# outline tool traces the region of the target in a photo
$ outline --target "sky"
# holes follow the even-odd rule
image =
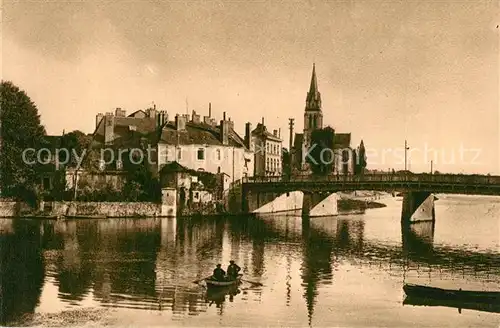
[[[78,129],[91,134],[95,126],[95,114],[121,107],[129,113],[156,104],[157,108],[167,110],[170,116],[192,110],[207,116],[210,101],[214,117],[221,120],[223,111],[235,122],[235,127],[242,135],[246,121],[255,125],[264,118],[269,130],[281,129],[284,146],[288,146],[288,118],[295,118],[295,132],[301,132],[306,98],[314,62],[323,103],[324,125],[332,126],[339,133],[351,133],[354,148],[363,139],[367,151],[369,168],[404,170],[404,141],[408,139],[408,168],[414,171],[429,171],[432,160],[433,169],[443,172],[500,174],[499,43],[499,2],[491,0],[355,1],[220,1],[40,0],[24,1],[2,0],[2,79],[11,81],[27,92],[37,106],[48,134],[57,134]]]

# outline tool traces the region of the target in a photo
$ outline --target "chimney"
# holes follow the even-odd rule
[[[120,109],[119,107],[115,109],[115,116],[118,117],[125,117],[126,115],[126,111],[121,109],[121,107]]]
[[[281,132],[281,128],[279,128],[278,131],[278,138],[280,138]]]
[[[252,127],[250,122],[247,122],[245,125],[245,134],[244,141],[245,145],[249,150],[251,145],[250,146],[251,140],[251,127]]]
[[[225,120],[225,111],[224,113],[224,119],[220,121],[220,140],[223,145],[228,145],[229,141],[229,134],[230,126],[230,122]]]
[[[209,103],[209,108],[208,117],[211,118],[211,103]]]
[[[263,128],[265,126],[264,121],[264,117],[262,117],[262,123],[261,121]]]
[[[223,112],[223,121],[226,121],[226,112]]]
[[[157,124],[156,124],[158,128],[161,128],[163,125],[163,119],[161,111],[159,114],[158,112],[157,119]]]
[[[175,126],[177,131],[182,131],[186,129],[186,119],[185,115],[181,115],[177,114],[175,118]]]
[[[196,113],[197,112],[193,110],[192,115],[192,122],[196,124],[200,124],[201,123],[201,119],[200,115]]]
[[[108,112],[105,114],[104,121],[104,138],[105,144],[109,144],[113,141],[114,137],[114,128],[115,120],[114,116],[112,112]]]
[[[278,132],[275,128],[273,131],[273,133],[274,137],[278,137]]]
[[[168,121],[168,115],[166,111],[162,110],[158,112],[157,117],[157,124],[159,127],[163,127]]]
[[[162,120],[164,126],[168,121],[168,115],[167,111],[161,111],[162,113]]]
[[[146,110],[146,116],[150,118],[155,118],[156,116],[156,108],[149,108],[147,109]]]
[[[234,121],[231,120],[231,118],[228,119],[230,130],[234,130]]]
[[[104,114],[102,113],[98,113],[96,116],[96,130],[97,128],[104,117]]]

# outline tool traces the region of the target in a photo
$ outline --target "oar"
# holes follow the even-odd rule
[[[250,280],[241,279],[241,281],[247,282],[252,284],[255,285],[259,286],[263,286],[263,284],[259,282],[249,281]]]
[[[202,281],[211,277],[212,276],[207,276],[207,277],[197,280],[193,281],[194,284],[197,284]]]

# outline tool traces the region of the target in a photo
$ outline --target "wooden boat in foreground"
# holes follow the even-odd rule
[[[221,287],[226,287],[233,286],[237,285],[241,283],[241,279],[243,275],[244,274],[238,274],[238,277],[237,275],[236,279],[225,281],[223,281],[213,280],[212,277],[205,279],[205,281],[207,285],[208,288]]]
[[[453,290],[410,284],[406,284],[402,287],[407,296],[417,297],[427,299],[451,300],[467,302],[490,303],[500,303],[500,292],[486,291],[475,291]]]

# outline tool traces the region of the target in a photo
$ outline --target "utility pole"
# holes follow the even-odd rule
[[[407,171],[407,150],[409,150],[409,148],[407,144],[407,140],[405,140],[405,151],[404,149],[405,157],[405,171]]]
[[[289,138],[289,154],[291,154],[293,142],[293,134],[294,120],[293,118],[289,118],[289,129],[290,133]]]

